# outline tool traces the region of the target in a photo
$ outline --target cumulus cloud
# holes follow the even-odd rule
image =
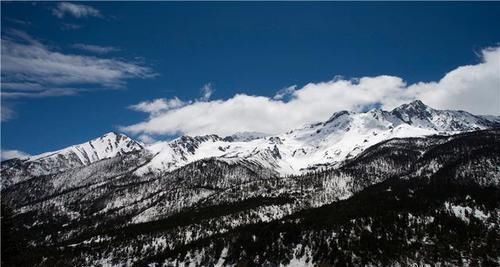
[[[137,104],[131,105],[127,108],[137,111],[147,113],[152,117],[162,114],[170,110],[177,109],[182,107],[193,103],[193,101],[181,101],[178,97],[174,97],[170,99],[164,98],[155,99],[151,101],[144,101]],[[214,90],[212,88],[211,84],[207,82],[200,90],[201,96],[194,101],[199,102],[204,102],[209,100]],[[149,138],[148,136],[144,138]]]
[[[90,17],[102,17],[100,11],[93,7],[87,5],[77,4],[66,2],[59,2],[56,7],[52,9],[52,14],[59,18],[62,18],[67,15],[70,15],[77,18]]]
[[[109,46],[101,46],[95,45],[85,44],[77,43],[79,44],[74,44],[71,46],[77,49],[90,52],[99,54],[103,54],[113,52],[120,51],[120,49],[115,47]]]
[[[15,158],[25,158],[31,156],[27,153],[22,151],[16,150],[3,150],[3,148],[0,152],[0,160],[5,160]]]
[[[379,106],[385,109],[391,109],[403,103],[418,99],[433,107],[441,109],[462,109],[478,114],[500,114],[500,48],[490,48],[482,51],[480,64],[462,66],[450,71],[441,80],[434,82],[421,82],[409,85],[400,77],[386,75],[353,79],[336,78],[330,81],[308,84],[300,88],[290,87],[273,98],[242,94],[238,94],[226,100],[194,101],[181,107],[158,112],[144,121],[121,129],[133,134],[183,134],[196,135],[213,133],[223,135],[228,135],[236,132],[253,131],[268,133],[281,133],[308,123],[325,120],[334,112],[341,110],[349,110],[360,111],[370,106]],[[287,102],[282,99],[287,93],[291,96]]]
[[[442,79],[437,82],[424,83],[422,82],[409,86],[406,95],[419,99],[431,106],[446,109],[461,109],[480,114],[500,115],[500,47],[483,49],[481,56],[482,60],[481,64],[461,66],[447,73]]]
[[[173,109],[179,108],[187,104],[179,99],[179,98],[175,97],[171,99],[159,98],[161,99],[156,99],[152,101],[147,101],[141,102],[137,104],[129,106],[130,109],[151,114],[153,116],[162,112],[164,112]]]

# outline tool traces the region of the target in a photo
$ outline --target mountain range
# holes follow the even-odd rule
[[[474,115],[464,111],[438,110],[427,106],[419,100],[388,110],[374,109],[364,112],[339,111],[333,114],[329,119],[276,135],[251,132],[222,137],[217,135],[187,136],[146,145],[121,134],[112,132],[85,143],[34,156],[3,161],[1,166],[2,188],[2,264],[9,266],[97,266],[101,265],[172,266],[219,266],[234,265],[251,266],[306,265],[363,266],[392,266],[428,264],[485,266],[500,264],[500,190],[500,117]]]
[[[408,104],[404,104],[390,111],[375,109],[362,113],[344,111],[336,112],[327,121],[315,123],[277,135],[268,135],[261,133],[237,133],[231,136],[221,137],[216,135],[194,136],[183,136],[171,141],[157,142],[150,145],[145,145],[122,134],[111,132],[93,140],[56,151],[48,152],[16,161],[24,168],[11,168],[10,172],[17,172],[5,176],[16,177],[19,182],[27,177],[62,171],[76,167],[86,166],[105,158],[110,158],[133,151],[143,150],[153,158],[149,163],[137,170],[137,174],[168,172],[201,159],[212,158],[228,162],[247,161],[275,171],[281,175],[301,174],[313,170],[333,167],[347,159],[354,157],[372,145],[391,138],[416,137],[438,134],[449,134],[500,127],[500,118],[491,116],[476,116],[464,111],[435,110],[417,100]]]

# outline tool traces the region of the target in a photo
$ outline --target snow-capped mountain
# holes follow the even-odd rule
[[[265,266],[367,266],[403,266],[414,263],[439,262],[453,267],[458,262],[473,263],[478,266],[498,266],[498,243],[500,176],[500,148],[498,144],[500,129],[448,135],[438,135],[416,138],[395,138],[378,143],[336,168],[297,176],[279,177],[257,165],[245,165],[248,161],[241,159],[235,165],[213,158],[196,161],[170,172],[137,176],[132,173],[151,159],[152,155],[145,150],[128,153],[58,173],[36,177],[2,190],[2,240],[11,246],[2,246],[2,266],[231,266],[236,265]],[[218,142],[213,136],[180,139],[172,149],[181,148],[185,151],[201,149],[201,143]]]
[[[438,110],[429,107],[417,100],[400,106],[390,111],[375,109],[361,113],[342,111],[334,113],[327,121],[315,123],[275,136],[269,136],[249,135],[253,138],[236,138],[230,137],[222,138],[216,135],[211,135],[194,137],[184,136],[169,142],[160,142],[145,148],[155,155],[151,162],[138,170],[137,174],[170,171],[200,159],[207,158],[216,158],[220,160],[232,162],[240,160],[247,160],[277,171],[281,174],[298,174],[313,170],[335,166],[344,160],[354,157],[372,145],[391,138],[400,137],[416,137],[437,134],[454,134],[460,132],[500,127],[498,117],[490,116],[477,116],[464,111]]]
[[[216,135],[194,136],[182,136],[174,140],[159,142],[146,146],[124,135],[112,132],[85,143],[19,160],[12,160],[2,166],[2,173],[9,177],[16,177],[11,181],[4,182],[4,186],[21,181],[29,176],[47,174],[88,165],[94,162],[133,151],[143,150],[153,158],[134,173],[138,175],[168,172],[202,159],[212,158],[229,163],[245,161],[277,172],[282,175],[299,174],[310,171],[338,166],[343,161],[354,157],[369,147],[382,141],[398,137],[418,137],[437,134],[453,134],[461,132],[500,127],[500,118],[495,116],[477,116],[464,111],[440,110],[434,109],[417,100],[400,106],[390,111],[375,109],[365,112],[338,111],[334,113],[327,121],[315,123],[274,136],[253,132],[239,133],[222,138]]]
[[[81,144],[71,146],[57,151],[48,152],[27,158],[29,162],[53,161],[61,158],[70,159],[74,158],[79,163],[83,165],[87,165],[102,159],[112,157],[133,151],[142,149],[143,145],[122,134],[118,134],[114,132],[109,132],[100,137]]]
[[[8,160],[2,167],[2,177],[11,177],[12,179],[3,181],[3,186],[7,186],[13,183],[19,182],[30,176],[36,176],[59,172],[73,168],[85,166],[100,160],[113,157],[134,151],[144,149],[143,145],[122,134],[118,134],[113,131],[102,136],[81,144],[75,145],[55,151],[40,154],[21,159]]]
[[[2,254],[13,255],[5,266],[177,266],[223,266],[243,264],[253,261],[253,265],[343,265],[347,261],[353,266],[396,266],[435,258],[437,250],[442,256],[442,261],[452,264],[462,260],[480,259],[480,266],[491,261],[498,265],[498,246],[488,240],[496,240],[498,225],[498,200],[500,180],[500,148],[498,144],[500,129],[478,130],[499,127],[497,117],[476,116],[466,112],[436,110],[416,101],[388,111],[376,109],[360,113],[345,111],[336,112],[327,120],[274,136],[259,136],[255,134],[238,134],[231,138],[214,135],[180,137],[174,140],[145,146],[123,135],[111,133],[85,143],[23,159],[14,159],[2,162],[2,233],[11,245]],[[461,252],[451,255],[446,252],[449,244]],[[483,243],[486,251],[464,245]],[[464,231],[475,232],[462,243]],[[370,242],[382,245],[364,246]],[[401,247],[410,254],[401,254]]]

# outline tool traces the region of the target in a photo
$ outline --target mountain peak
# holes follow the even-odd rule
[[[430,109],[430,107],[426,105],[420,100],[415,100],[409,103],[403,104],[398,107],[397,107],[392,111],[397,110],[426,110]]]
[[[95,139],[128,139],[132,140],[131,138],[124,134],[113,131],[109,131],[111,132],[106,133],[101,136]]]
[[[101,138],[104,137],[110,137],[121,136],[122,134],[112,131],[111,131],[107,133],[106,133],[101,136]]]
[[[427,105],[426,105],[420,100],[415,100],[409,103],[407,104],[411,106],[422,107],[427,107]]]
[[[414,119],[427,120],[432,115],[433,109],[429,107],[419,100],[415,100],[409,103],[400,105],[391,111],[391,113],[400,119],[407,123],[412,123],[413,118]]]
[[[37,161],[41,160],[48,161],[54,161],[63,160],[70,161],[75,160],[79,164],[87,165],[91,163],[102,159],[111,157],[136,150],[140,150],[143,149],[143,145],[125,135],[114,132],[109,132],[96,138],[80,144],[70,146],[56,151],[48,152],[30,157],[29,161]]]
[[[350,113],[349,111],[343,110],[342,111],[334,112],[330,118],[326,121],[324,122],[324,126],[325,125],[345,115],[349,115]]]

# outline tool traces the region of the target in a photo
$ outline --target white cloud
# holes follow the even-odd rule
[[[325,120],[334,112],[345,109],[359,111],[368,106],[379,104],[385,109],[391,109],[400,104],[419,99],[433,107],[443,109],[462,109],[478,114],[500,114],[500,48],[482,50],[481,62],[475,65],[461,66],[449,72],[440,81],[407,85],[402,78],[387,75],[347,80],[338,77],[330,81],[318,83],[310,83],[299,89],[295,88],[286,91],[292,95],[288,101],[284,101],[278,97],[273,98],[238,94],[227,100],[195,101],[178,108],[161,111],[142,122],[121,128],[122,130],[135,134],[183,134],[196,135],[212,133],[223,135],[228,135],[236,132],[253,131],[268,133],[280,133],[312,122]]]
[[[156,142],[158,141],[151,136],[147,134],[140,134],[142,135],[138,136],[138,140],[146,144],[151,144]]]
[[[482,50],[482,63],[474,65],[461,66],[449,72],[439,82],[421,83],[414,84],[408,87],[407,95],[420,99],[426,103],[437,108],[450,109],[461,109],[473,112],[479,114],[491,114],[500,115],[500,47],[495,48],[490,48]]]
[[[17,24],[26,26],[27,25],[31,25],[31,22],[24,20],[12,18],[5,18],[5,20],[13,22]]]
[[[2,104],[0,110],[0,118],[2,122],[8,121],[8,120],[12,119],[15,115],[15,113],[12,108],[6,105],[7,104]]]
[[[68,96],[75,95],[85,90],[81,89],[71,88],[53,88],[55,89],[36,91],[38,92],[26,92],[28,91],[20,92],[4,92],[6,91],[1,92],[1,95],[3,99],[7,99],[28,98],[41,98],[45,97],[64,96]]]
[[[170,99],[164,98],[155,99],[151,101],[144,101],[134,105],[129,106],[130,109],[141,112],[149,113],[151,117],[161,114],[167,111],[180,108],[186,105],[192,104],[194,101],[185,101],[180,100],[177,96]],[[208,101],[212,95],[213,91],[211,84],[207,82],[200,90],[202,96],[195,101],[203,102]]]
[[[102,17],[100,11],[91,6],[66,2],[61,2],[57,4],[57,5],[53,10],[52,8],[52,13],[59,18],[63,18],[66,15],[70,15],[77,18],[90,17]]]
[[[3,148],[0,152],[1,157],[0,158],[1,161],[14,158],[25,158],[30,156],[29,154],[22,151],[16,150],[3,150]]]
[[[173,109],[179,108],[187,104],[176,97],[175,97],[171,99],[159,98],[161,99],[156,99],[152,101],[147,101],[141,102],[137,104],[129,106],[130,109],[142,112],[149,113],[153,116],[162,112],[164,112]]]
[[[211,85],[211,83],[208,83],[204,85],[203,86],[201,89],[201,95],[200,101],[208,101],[212,95],[214,91]]]
[[[293,86],[286,87],[278,91],[273,98],[273,99],[278,100],[282,100],[286,98],[287,97],[291,97],[295,91],[297,87],[296,85],[291,85]]]
[[[34,82],[2,82],[1,85],[3,90],[7,89],[25,91],[38,91],[43,90],[43,86],[38,83]]]
[[[47,47],[24,32],[12,30],[1,40],[2,46],[2,68],[1,72],[2,78],[2,96],[7,97],[37,97],[75,94],[74,86],[84,87],[118,88],[125,85],[127,79],[136,78],[149,78],[155,75],[150,68],[135,63],[122,60],[73,54],[66,54]]]
[[[22,98],[33,98],[74,95],[84,91],[125,87],[127,79],[138,78],[150,78],[156,75],[151,69],[138,63],[116,59],[74,54],[67,54],[46,46],[26,33],[18,30],[8,30],[1,40],[1,88],[2,104],[5,104],[3,99]]]
[[[65,54],[60,52],[54,51],[36,42],[31,42],[27,44],[17,42],[7,39],[2,39],[2,47],[1,51],[2,55],[2,76],[4,81],[11,82],[35,82],[52,86],[56,85],[79,84],[94,84],[110,87],[118,87],[124,84],[124,80],[130,78],[144,78],[151,77],[153,74],[149,68],[132,63],[120,60],[80,55]]]
[[[75,44],[71,47],[75,47],[74,48],[86,51],[99,54],[103,54],[113,52],[120,51],[120,49],[115,47],[109,46],[100,46],[96,45],[84,44],[78,43],[80,44]]]

